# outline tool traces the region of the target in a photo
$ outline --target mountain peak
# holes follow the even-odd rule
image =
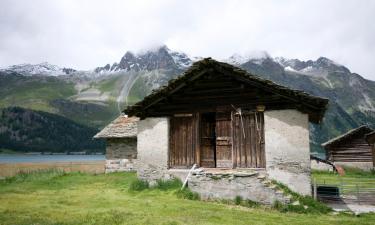
[[[6,67],[7,68],[0,69],[0,71],[7,72],[15,72],[25,76],[36,75],[53,76],[66,75],[75,72],[76,70],[69,68],[60,68],[59,66],[51,64],[47,62],[41,62],[43,63],[35,64],[29,64],[27,63],[14,65]]]
[[[270,59],[271,57],[268,52],[264,51],[253,51],[245,54],[240,54],[236,53],[231,56],[226,60],[225,61],[231,64],[236,65],[240,65],[250,61],[257,64],[261,64],[265,59]]]
[[[192,60],[184,53],[170,50],[166,45],[163,45],[141,51],[135,54],[131,51],[127,51],[121,59],[119,63],[114,63],[108,70],[108,66],[95,68],[95,72],[99,73],[104,72],[127,71],[133,70],[138,71],[144,70],[149,71],[157,69],[184,69],[192,64]]]

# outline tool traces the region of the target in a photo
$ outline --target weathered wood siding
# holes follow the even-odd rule
[[[170,137],[169,166],[173,168],[190,168],[195,162],[203,167],[234,168],[265,168],[264,135],[264,118],[263,113],[245,112],[240,115],[229,111],[227,112],[222,112],[198,114],[191,114],[191,116],[187,116],[171,117],[170,124]]]
[[[208,167],[208,168],[216,166],[215,161],[216,156],[215,155],[215,119],[214,114],[210,113],[212,114],[202,114],[200,124],[200,133],[199,137],[200,141],[200,160],[199,162],[200,166],[204,167]]]
[[[197,144],[196,137],[196,116],[171,117],[170,124],[170,139],[169,162],[169,166],[175,168],[182,167],[180,168],[191,167],[195,163],[196,159],[196,148]]]
[[[215,128],[216,138],[216,167],[221,168],[231,168],[233,167],[232,156],[232,127],[231,112],[220,112],[216,113],[216,124]]]
[[[264,137],[264,117],[263,113],[249,113],[243,112],[241,115],[237,113],[233,115],[233,147],[234,167],[245,168],[265,168],[265,160]]]
[[[366,141],[363,134],[359,134],[347,140],[346,140],[334,145],[328,147],[328,159],[334,162],[373,162],[372,148]]]

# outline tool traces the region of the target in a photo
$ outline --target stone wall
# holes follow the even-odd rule
[[[373,162],[334,162],[335,165],[343,166],[344,167],[357,168],[362,170],[369,171],[375,168],[373,164]]]
[[[168,168],[168,159],[169,137],[169,118],[163,117],[158,118],[147,118],[138,122],[138,133],[137,137],[138,141],[137,145],[138,157],[136,161],[137,174],[140,179],[148,180],[152,184],[159,179],[169,179],[170,176],[167,170]]]
[[[130,171],[134,171],[134,161],[137,157],[137,141],[136,137],[132,138],[114,138],[106,140],[106,159],[105,172],[108,173],[113,172]]]
[[[106,159],[112,160],[115,159],[136,159],[137,157],[137,141],[136,137],[132,138],[115,138],[107,139],[106,142]]]
[[[224,199],[233,200],[238,196],[245,200],[249,200],[268,205],[272,205],[276,200],[284,203],[289,203],[291,196],[286,196],[283,191],[279,189],[268,180],[265,171],[248,171],[246,172],[240,171],[217,173],[212,173],[198,170],[199,172],[194,171],[188,181],[188,186],[193,192],[197,192],[202,199]]]
[[[311,195],[310,164],[309,130],[308,115],[295,110],[274,110],[272,111],[266,111],[264,115],[265,135],[266,170],[270,178],[278,181],[288,186],[291,190],[304,195]]]

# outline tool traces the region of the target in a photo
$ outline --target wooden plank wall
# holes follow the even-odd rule
[[[196,161],[196,152],[197,140],[196,135],[197,137],[196,121],[197,117],[193,115],[192,116],[176,117],[171,117],[170,124],[170,141],[169,162],[169,166],[175,168],[190,168]]]
[[[335,162],[372,162],[373,160],[372,154],[372,150],[371,146],[367,143],[363,135],[359,135],[359,136],[354,137],[340,143],[336,145],[332,146],[329,147],[329,159]]]
[[[243,168],[265,168],[265,159],[264,136],[264,114],[260,113],[248,112],[250,113],[243,112],[241,115],[237,113],[233,115],[233,147],[234,167]]]
[[[232,156],[232,128],[231,113],[229,112],[217,112],[216,115],[216,128],[215,126],[216,134],[216,167],[221,168],[231,168],[233,167]]]

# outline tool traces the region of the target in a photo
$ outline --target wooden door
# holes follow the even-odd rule
[[[208,167],[206,168],[214,167],[216,166],[215,162],[216,158],[215,151],[215,114],[213,113],[206,113],[201,115],[200,130],[200,166],[203,167]]]
[[[220,113],[216,113],[216,128],[215,126],[216,134],[216,167],[221,168],[231,168],[233,167],[232,158],[232,128],[231,113],[222,113],[218,112]]]
[[[234,167],[243,168],[264,168],[265,166],[264,134],[264,117],[263,113],[247,112],[242,112],[241,114],[237,113],[234,114],[232,123],[233,129],[233,147]]]
[[[195,156],[196,148],[196,142],[197,144],[196,138],[197,134],[196,127],[196,116],[185,116],[183,117],[171,117],[170,122],[170,139],[169,162],[169,166],[173,168],[190,168],[195,162],[196,154]]]

